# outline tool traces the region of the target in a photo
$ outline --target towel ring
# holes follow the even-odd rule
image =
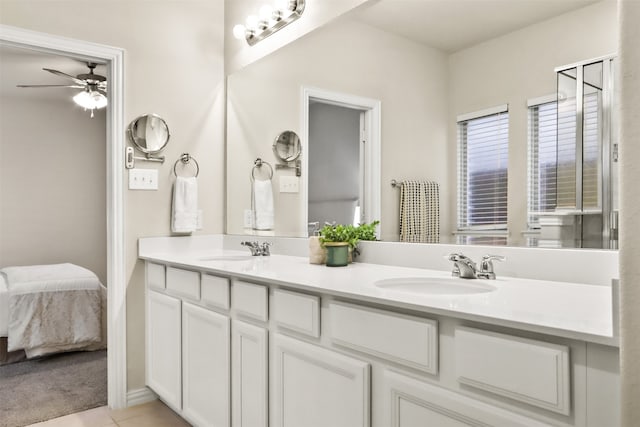
[[[251,173],[251,177],[252,181],[255,181],[255,172],[256,168],[260,168],[264,165],[268,165],[270,172],[269,179],[272,179],[273,175],[273,169],[271,165],[267,162],[262,160],[261,158],[257,158],[254,162],[254,166]]]
[[[187,153],[183,153],[180,157],[174,164],[173,172],[176,177],[178,176],[176,169],[177,166],[179,162],[181,162],[185,165],[190,164],[191,160],[195,164],[196,170],[195,176],[196,178],[199,174],[199,165],[195,158],[191,156],[191,155]]]

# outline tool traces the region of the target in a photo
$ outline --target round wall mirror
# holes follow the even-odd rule
[[[150,154],[157,153],[163,149],[168,143],[170,136],[168,127],[164,119],[154,114],[147,114],[139,117],[132,121],[129,127],[129,134],[132,141],[138,149],[144,153]]]
[[[278,135],[273,144],[273,151],[278,158],[285,162],[291,162],[296,160],[300,156],[301,150],[301,144],[299,136],[294,131],[284,131]]]

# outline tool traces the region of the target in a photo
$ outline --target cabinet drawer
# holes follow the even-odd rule
[[[240,281],[234,281],[232,287],[232,303],[237,314],[264,322],[268,321],[268,290],[266,286]]]
[[[272,315],[275,320],[276,324],[280,327],[315,337],[320,337],[320,298],[316,296],[302,294],[280,289],[276,289],[273,293],[273,311]]]
[[[182,296],[196,300],[200,300],[200,273],[171,267],[167,267],[166,278],[166,289]]]
[[[230,306],[229,297],[229,279],[227,278],[219,277],[203,273],[201,279],[201,301],[206,304],[220,309],[228,310]]]
[[[149,262],[147,262],[146,265],[147,283],[149,287],[159,289],[165,289],[165,266],[161,264],[157,264]]]
[[[569,348],[565,346],[464,327],[455,327],[455,357],[457,378],[460,383],[464,384],[566,415],[570,413]]]
[[[433,374],[438,372],[437,358],[438,352],[438,337],[437,322],[433,320],[398,314],[344,303],[333,302],[329,304],[330,314],[331,340],[335,344],[374,355],[401,364]]]

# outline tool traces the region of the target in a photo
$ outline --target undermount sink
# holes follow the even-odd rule
[[[476,279],[462,279],[454,277],[443,278],[423,277],[413,277],[409,278],[395,278],[376,281],[374,285],[380,288],[400,292],[417,295],[460,295],[486,293],[496,290],[496,287]]]
[[[220,255],[218,256],[207,256],[199,258],[197,259],[200,261],[246,261],[255,258],[251,255]]]

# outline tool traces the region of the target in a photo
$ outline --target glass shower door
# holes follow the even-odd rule
[[[613,75],[613,58],[609,58],[587,61],[557,70],[558,105],[557,116],[557,195],[556,214],[568,216],[570,220],[565,222],[573,227],[572,236],[575,247],[605,248],[617,248],[617,190],[616,179],[617,145],[613,143],[612,127]]]

